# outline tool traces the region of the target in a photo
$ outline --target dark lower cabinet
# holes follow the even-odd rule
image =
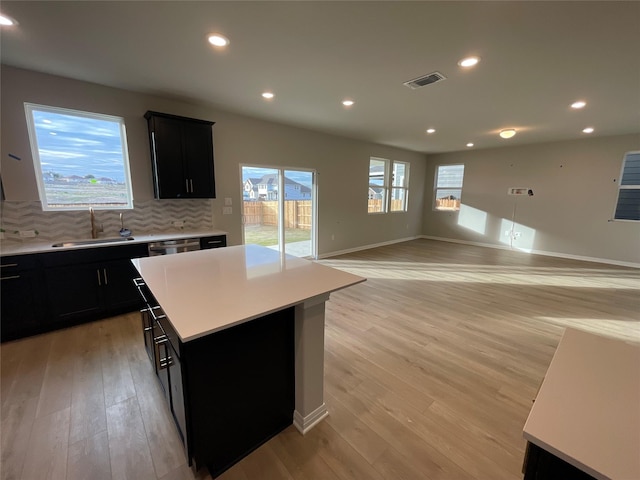
[[[129,259],[147,256],[147,244],[136,244],[123,246],[49,253],[43,255],[41,260],[44,266],[44,285],[47,295],[49,310],[48,321],[57,324],[71,324],[75,322],[121,313],[139,308],[140,300],[132,280],[137,273]]]
[[[140,288],[149,303],[143,313],[143,327],[149,323],[144,316],[151,312],[151,323],[155,325],[153,361],[170,410],[184,443],[189,464],[195,463],[196,468],[207,467],[212,476],[216,477],[292,423],[295,404],[294,349],[294,308],[289,308],[185,343],[180,341],[171,324],[144,285]]]
[[[31,255],[22,255],[18,256],[1,257],[0,270],[0,337],[3,342],[24,336],[40,328],[43,315],[40,292],[42,291],[40,274],[35,257]]]

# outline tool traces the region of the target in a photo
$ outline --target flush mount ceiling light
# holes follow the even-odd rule
[[[208,36],[208,42],[217,47],[225,47],[230,43],[228,38],[222,35],[217,33],[213,33]]]
[[[586,102],[581,100],[579,101],[575,101],[575,102],[571,104],[571,108],[576,109],[580,109],[585,107],[586,106]]]
[[[462,59],[458,61],[458,65],[464,68],[467,68],[475,66],[480,60],[480,58],[476,56],[470,56],[472,57],[467,57]]]
[[[511,138],[516,134],[516,130],[512,128],[508,128],[510,129],[505,129],[501,130],[499,134],[501,138],[502,138],[506,139]]]
[[[342,103],[345,107],[349,107],[353,105],[355,102],[351,100],[343,100]]]
[[[269,91],[262,93],[262,97],[266,99],[270,100],[274,98],[274,94],[271,92],[267,92]]]
[[[582,132],[585,133],[589,134],[594,132],[594,128],[592,127],[587,127],[583,129]]]
[[[6,15],[2,14],[0,14],[0,26],[13,26],[18,24],[18,22],[12,18]]]
[[[470,142],[466,144],[467,148],[468,146],[469,148],[474,146],[474,144]]]
[[[427,135],[428,134],[432,134],[435,133],[436,130],[434,128],[430,128],[426,130]]]

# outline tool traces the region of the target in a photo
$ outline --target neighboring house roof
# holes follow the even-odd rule
[[[245,185],[248,181],[250,183],[253,189],[256,189],[258,185],[267,185],[267,188],[276,188],[278,184],[278,174],[266,174],[259,178],[250,178],[245,181]],[[311,195],[311,188],[293,180],[285,176],[285,188],[290,186],[294,187],[299,186],[298,190],[302,193]]]

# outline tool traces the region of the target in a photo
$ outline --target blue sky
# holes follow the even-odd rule
[[[66,176],[74,175],[83,176],[91,174],[98,178],[107,177],[123,183],[125,178],[122,156],[122,148],[119,123],[100,119],[76,116],[37,110],[33,110],[34,121],[41,165],[43,173],[50,171]]]

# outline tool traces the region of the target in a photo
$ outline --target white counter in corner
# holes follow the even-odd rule
[[[183,342],[187,342],[295,305],[295,399],[294,424],[303,434],[328,415],[323,397],[324,319],[325,303],[331,292],[363,282],[365,278],[256,245],[246,245],[183,253],[174,255],[134,259],[133,263]]]
[[[128,240],[122,239],[121,241],[109,243],[97,243],[64,247],[53,247],[53,244],[63,242],[86,241],[92,239],[86,238],[81,238],[58,240],[49,240],[25,239],[23,242],[3,240],[0,244],[0,256],[15,255],[22,255],[40,253],[55,252],[67,250],[75,250],[93,248],[111,247],[121,245],[126,245],[140,243],[147,243],[168,240],[176,240],[188,238],[198,238],[210,236],[224,235],[228,232],[217,230],[204,230],[202,231],[186,231],[165,233],[133,234],[133,240]],[[110,238],[118,239],[117,235],[116,237],[100,237],[98,240]]]
[[[523,430],[524,438],[538,447],[585,472],[598,480],[627,480],[640,479],[640,345],[567,328],[559,344]]]

